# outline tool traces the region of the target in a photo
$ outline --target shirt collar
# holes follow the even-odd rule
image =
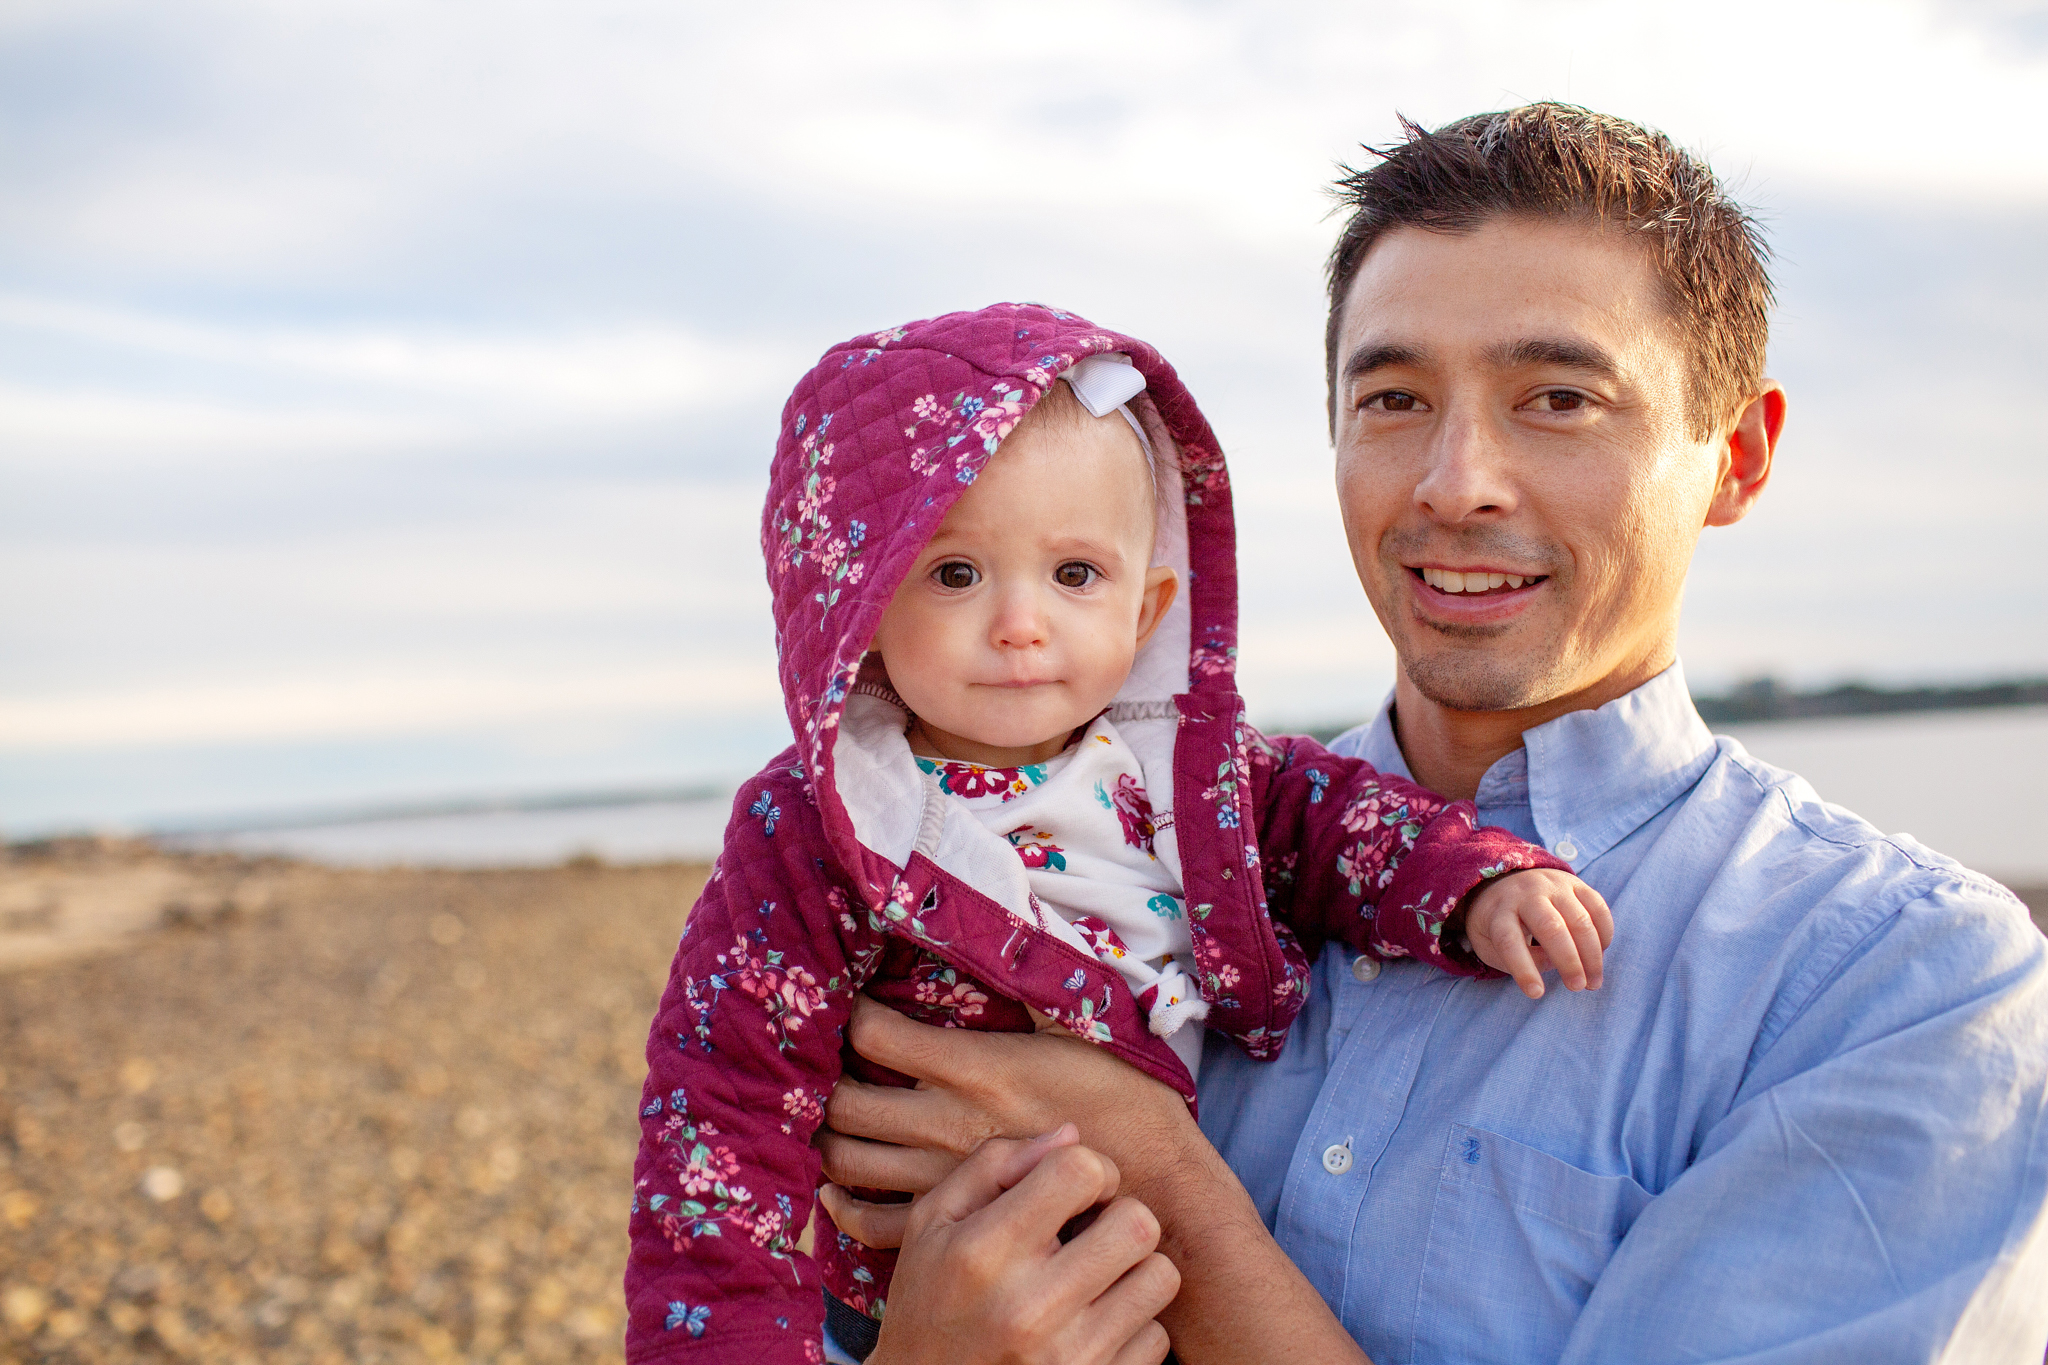
[[[1523,733],[1524,748],[1502,757],[1481,778],[1477,804],[1488,810],[1525,804],[1545,847],[1577,868],[1601,856],[1693,786],[1712,761],[1716,743],[1692,704],[1680,663],[1675,664],[1625,696],[1596,709],[1570,712]],[[1414,780],[1393,733],[1391,693],[1354,752],[1380,770]]]

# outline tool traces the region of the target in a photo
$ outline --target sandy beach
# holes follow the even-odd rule
[[[171,925],[0,969],[0,1359],[46,1361],[606,1361],[620,1358],[620,1279],[646,1029],[702,868],[570,868],[494,873],[360,872],[159,857],[117,850],[56,867],[8,866],[14,884],[33,874],[132,885],[138,877],[212,891],[172,901]],[[32,909],[12,920],[16,940],[49,911]],[[221,895],[255,887],[244,908]]]
[[[83,843],[0,863],[0,1358],[25,1361],[570,1362],[619,1360],[620,1290],[645,1032],[702,867],[618,868],[593,863],[520,871],[345,871],[221,856],[169,856],[142,845]],[[2048,919],[2048,894],[2031,893],[2037,923]]]

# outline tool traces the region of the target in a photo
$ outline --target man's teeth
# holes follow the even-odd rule
[[[1425,582],[1441,591],[1449,593],[1476,593],[1502,588],[1517,589],[1539,577],[1485,572],[1467,572],[1451,571],[1434,568],[1422,568],[1421,574]]]

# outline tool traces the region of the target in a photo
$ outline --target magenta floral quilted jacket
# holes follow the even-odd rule
[[[626,1276],[628,1360],[820,1361],[823,1290],[876,1319],[884,1313],[893,1254],[873,1252],[838,1234],[812,1198],[821,1173],[810,1140],[841,1072],[902,1083],[843,1048],[843,1029],[859,990],[924,1021],[970,1029],[1029,1030],[1028,1004],[1195,1101],[1192,1079],[1112,967],[1042,930],[1021,857],[917,765],[903,736],[909,718],[867,653],[877,622],[929,535],[1014,425],[1065,368],[1089,353],[1123,352],[1148,382],[1131,406],[1180,482],[1180,497],[1162,497],[1157,559],[1180,569],[1184,588],[1107,715],[1141,760],[1153,816],[1153,849],[1181,881],[1208,1023],[1257,1058],[1275,1056],[1303,999],[1307,962],[1333,937],[1378,957],[1416,956],[1452,973],[1484,974],[1476,960],[1439,940],[1443,922],[1470,889],[1501,871],[1565,865],[1500,830],[1475,828],[1472,811],[1297,738],[1268,739],[1249,727],[1234,687],[1236,580],[1229,485],[1218,441],[1171,367],[1149,346],[1040,305],[999,305],[862,336],[827,352],[785,405],[762,528],[786,705],[796,741],[740,790],[717,865],[688,921],[650,1037]],[[815,1217],[816,1259],[796,1250],[798,1232]]]

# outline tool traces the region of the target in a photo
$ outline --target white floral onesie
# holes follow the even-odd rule
[[[1191,941],[1178,877],[1154,852],[1155,835],[1172,816],[1153,814],[1137,758],[1106,718],[1097,718],[1078,741],[1044,763],[999,769],[961,761],[918,758],[918,765],[990,829],[1006,838],[1022,858],[1035,901],[1059,916],[1097,958],[1118,971],[1147,1012],[1150,1031],[1166,1040],[1194,1076],[1199,1069],[1203,1030],[1183,1026],[1206,1018],[1208,1006],[1184,965],[1191,961]]]

